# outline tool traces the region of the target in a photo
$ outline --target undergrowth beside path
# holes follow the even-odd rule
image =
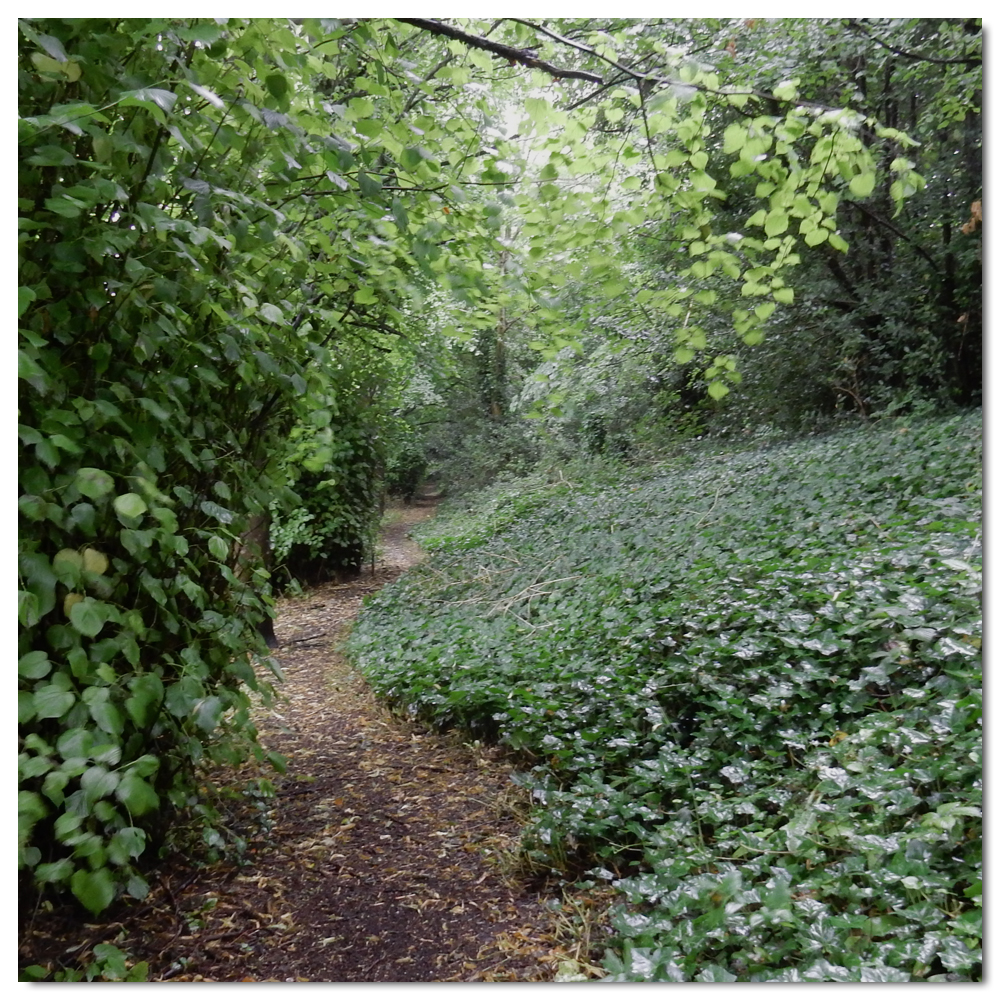
[[[430,526],[423,537],[434,558],[373,598],[352,637],[351,653],[377,691],[415,719],[508,745],[526,761],[522,778],[538,805],[525,839],[536,863],[617,889],[616,944],[604,961],[611,981],[937,981],[981,978],[981,414],[946,419],[890,422],[768,448],[704,451],[613,484],[509,482]]]
[[[405,537],[416,521],[433,513],[433,504],[396,509],[383,536],[376,573],[348,585],[326,585],[280,603],[277,628],[284,679],[281,702],[257,716],[264,746],[288,757],[288,772],[279,778],[250,761],[238,774],[225,768],[204,776],[203,793],[220,812],[209,842],[194,843],[178,829],[171,854],[149,876],[152,890],[144,901],[121,900],[100,920],[84,920],[72,900],[47,901],[36,912],[23,915],[18,959],[27,979],[243,982],[343,982],[542,981],[573,974],[586,978],[590,958],[586,940],[599,901],[594,893],[570,905],[532,891],[516,861],[523,797],[509,782],[510,766],[496,750],[435,734],[391,716],[339,653],[339,646],[364,597],[420,558],[419,548]]]

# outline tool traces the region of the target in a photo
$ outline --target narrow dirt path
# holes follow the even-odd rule
[[[587,900],[575,904],[573,920],[529,888],[516,866],[517,839],[524,803],[499,752],[426,731],[395,718],[382,707],[337,650],[365,598],[423,556],[406,532],[435,511],[433,499],[393,508],[391,526],[384,532],[376,566],[355,583],[323,586],[279,604],[277,656],[286,674],[282,702],[260,715],[262,744],[287,756],[288,773],[274,781],[278,792],[272,800],[247,797],[232,806],[231,826],[249,840],[244,864],[189,865],[177,859],[161,870],[148,900],[113,914],[116,923],[88,926],[84,949],[105,940],[149,963],[153,981],[405,982],[553,980],[561,961],[587,962]],[[67,914],[52,913],[34,932],[31,962],[59,946],[79,945],[81,930]]]
[[[282,603],[276,628],[288,702],[273,712],[261,730],[264,744],[288,756],[288,775],[279,783],[269,847],[258,854],[253,872],[242,873],[241,901],[273,915],[252,952],[233,953],[235,969],[260,979],[382,982],[550,978],[554,970],[539,932],[550,934],[551,913],[507,874],[517,834],[508,768],[487,752],[416,728],[390,716],[337,650],[365,597],[423,557],[420,548],[406,536],[415,523],[434,513],[432,502],[392,508],[393,524],[383,533],[375,574],[348,585],[328,585]],[[217,965],[210,971],[217,980],[223,970]]]

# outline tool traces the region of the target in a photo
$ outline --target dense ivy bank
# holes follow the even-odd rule
[[[594,865],[589,877],[611,881],[625,900],[616,917],[617,946],[605,961],[614,980],[975,980],[981,971],[981,419],[978,413],[944,420],[887,423],[771,448],[702,454],[646,477],[595,488],[565,483],[493,490],[485,515],[460,510],[428,529],[434,559],[374,599],[352,637],[353,655],[376,688],[408,713],[442,727],[458,726],[521,750],[538,808],[526,840],[551,866]]]

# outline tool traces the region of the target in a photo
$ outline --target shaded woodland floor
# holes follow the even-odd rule
[[[241,863],[198,864],[195,859],[174,857],[153,873],[151,894],[143,902],[115,907],[102,924],[86,921],[70,905],[33,915],[22,926],[20,962],[58,968],[83,960],[97,943],[111,942],[136,960],[148,960],[150,981],[389,982],[553,980],[562,961],[573,960],[572,971],[589,970],[589,931],[600,902],[579,897],[561,909],[552,895],[534,891],[517,862],[518,831],[525,803],[500,752],[425,731],[389,714],[337,651],[364,598],[421,558],[420,548],[406,537],[412,525],[435,512],[433,498],[392,509],[375,568],[355,583],[323,586],[279,605],[277,656],[287,676],[281,703],[260,713],[262,743],[288,757],[288,773],[277,779],[274,799],[238,798],[229,820],[250,845]],[[254,777],[256,764],[237,776],[216,776],[221,785]]]

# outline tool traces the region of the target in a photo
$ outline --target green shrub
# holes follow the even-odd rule
[[[207,155],[222,125],[215,90],[231,96],[225,68],[189,31],[227,49],[220,27],[169,28],[166,21],[83,19],[19,24],[19,315],[20,435],[18,716],[19,726],[18,860],[25,892],[68,889],[87,910],[99,914],[122,892],[142,897],[147,887],[142,873],[162,842],[169,815],[198,815],[212,834],[213,809],[200,801],[198,774],[208,764],[263,756],[250,715],[250,692],[267,693],[278,665],[267,658],[254,626],[265,616],[266,572],[238,570],[235,552],[251,520],[265,511],[281,482],[267,472],[268,456],[280,451],[284,416],[305,390],[309,353],[300,338],[275,336],[291,274],[248,234],[245,212],[263,233],[276,219],[262,177],[219,148]],[[167,112],[200,88],[212,94],[167,122]],[[230,122],[224,146],[250,152],[238,122]],[[211,191],[224,191],[233,203],[212,208]]]
[[[303,584],[314,585],[343,576],[355,576],[360,572],[365,554],[372,549],[373,535],[379,514],[381,453],[373,436],[359,425],[338,428],[336,433],[328,426],[296,440],[297,447],[285,465],[297,499],[291,507],[275,506],[271,533],[277,586],[282,587],[293,581]]]
[[[29,966],[23,970],[20,981],[34,982],[47,981],[50,977],[55,982],[99,981],[104,982],[147,982],[149,970],[147,961],[132,962],[129,957],[113,944],[99,943],[93,947],[92,960],[81,968],[67,968],[53,972],[46,967],[35,965]]]

